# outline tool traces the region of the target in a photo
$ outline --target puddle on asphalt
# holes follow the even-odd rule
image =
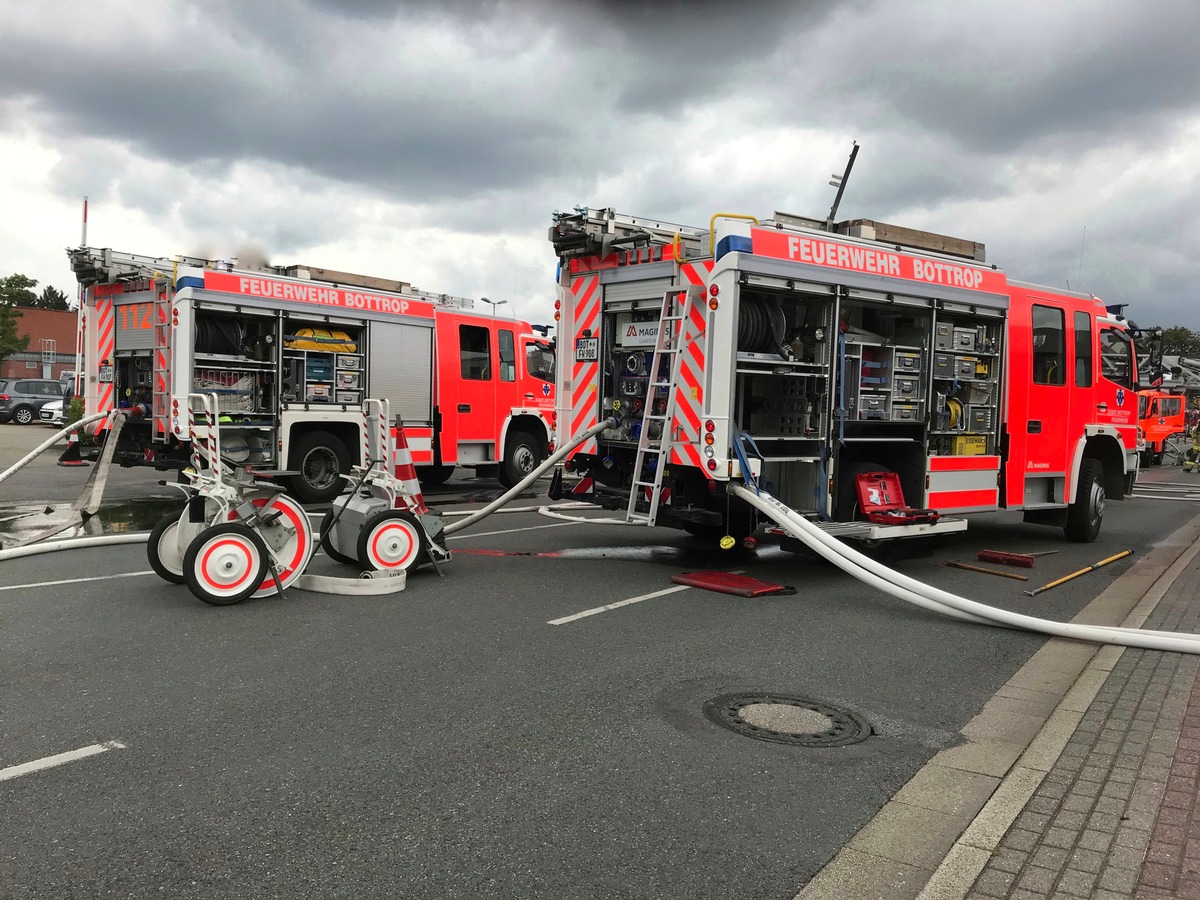
[[[183,506],[181,499],[153,499],[112,503],[103,507],[85,523],[54,534],[55,539],[131,532],[148,531],[164,516],[170,513],[178,514]],[[42,533],[59,528],[79,518],[79,513],[72,510],[70,501],[42,506],[25,505],[0,507],[0,546],[9,547]]]

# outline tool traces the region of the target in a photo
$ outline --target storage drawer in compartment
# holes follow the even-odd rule
[[[954,349],[960,351],[974,351],[978,349],[977,344],[977,333],[975,329],[971,328],[961,328],[957,327],[953,329]]]
[[[887,415],[887,396],[882,394],[862,393],[860,399],[858,413],[860,419],[885,419]]]
[[[976,357],[957,357],[955,364],[955,377],[962,379],[972,379],[976,377],[977,363]]]
[[[921,418],[921,409],[920,404],[914,403],[894,403],[891,408],[891,420],[901,422],[918,422]]]
[[[915,398],[919,396],[920,392],[919,382],[916,378],[906,377],[897,377],[895,381],[895,392],[898,397],[909,398]]]
[[[306,391],[306,400],[309,402],[331,402],[332,398],[331,385],[324,385],[308,384]]]
[[[951,379],[955,377],[955,358],[947,354],[935,354],[933,365],[933,374],[935,379]]]
[[[339,369],[362,369],[362,357],[357,355],[342,354],[338,354],[336,364]]]
[[[332,357],[326,358],[310,358],[306,361],[305,370],[305,378],[309,381],[315,381],[332,380],[334,370]]]
[[[895,370],[899,373],[906,373],[904,372],[916,373],[920,371],[921,367],[921,355],[917,353],[898,351],[895,354]]]
[[[357,390],[360,386],[360,373],[356,371],[350,372],[340,371],[337,377],[337,387],[341,390]]]
[[[989,407],[969,407],[967,414],[967,430],[975,432],[980,431],[989,432],[993,429],[993,425],[995,420],[995,413],[993,409]]]
[[[934,347],[938,350],[952,350],[954,345],[953,336],[954,329],[951,324],[947,322],[938,322],[935,328]]]
[[[340,404],[348,404],[357,405],[361,404],[361,392],[357,391],[346,391],[338,390],[336,393],[336,402]]]

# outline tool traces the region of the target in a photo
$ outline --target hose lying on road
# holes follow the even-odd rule
[[[0,550],[0,561],[42,554],[62,550],[68,550],[99,546],[108,546],[116,544],[144,544],[148,542],[149,534],[148,532],[103,535],[43,542],[4,550]]]
[[[585,441],[607,429],[617,427],[615,419],[606,419],[579,434],[558,449],[523,479],[488,505],[459,521],[446,526],[443,532],[448,535],[458,532],[483,519],[505,504],[512,500],[565,457],[570,452]]]
[[[922,608],[975,623],[1011,627],[1052,636],[1129,647],[1200,654],[1200,635],[1057,622],[990,607],[920,582],[882,565],[824,532],[818,527],[765,492],[758,493],[739,484],[730,484],[729,491],[760,511],[803,542],[815,552],[847,573],[892,596]]]

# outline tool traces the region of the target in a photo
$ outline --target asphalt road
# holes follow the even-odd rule
[[[938,750],[947,745],[997,688],[1044,642],[1036,636],[954,622],[904,606],[821,564],[764,546],[757,555],[730,555],[667,530],[575,524],[522,512],[491,517],[451,543],[455,554],[443,578],[424,570],[392,598],[344,598],[304,593],[215,609],[149,574],[142,546],[113,547],[4,562],[4,587],[124,573],[124,578],[0,590],[0,769],[111,739],[126,747],[0,783],[0,896],[670,898],[789,898]],[[1022,525],[1014,513],[977,517],[970,528],[898,566],[910,575],[1001,607],[1065,620],[1197,511],[1188,503],[1136,499],[1111,506],[1096,544],[1068,545],[1053,530]],[[815,750],[750,740],[713,725],[701,712],[706,699],[743,689],[794,693],[851,709],[872,722],[874,736],[848,748]],[[1039,561],[1029,584],[1042,583],[1128,547],[1136,556],[1031,599],[1021,592],[1031,585],[938,567],[945,558],[969,560],[982,548],[1061,551]],[[553,626],[551,620],[672,587],[669,575],[714,566],[798,586],[797,595],[750,600],[690,588]],[[458,480],[437,493],[444,511],[464,508],[495,485]]]

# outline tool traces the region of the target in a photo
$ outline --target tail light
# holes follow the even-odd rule
[[[10,395],[4,394],[0,394],[0,401],[8,401],[11,399]]]

